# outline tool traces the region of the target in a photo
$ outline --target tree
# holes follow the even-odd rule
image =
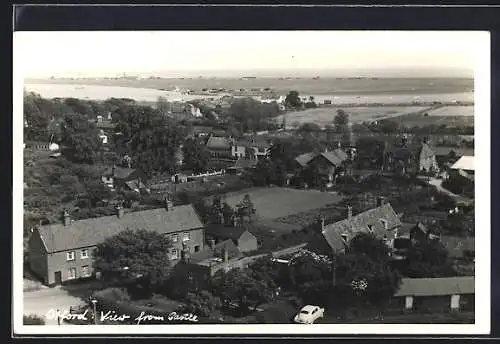
[[[239,123],[241,127],[236,129],[241,129],[242,132],[264,130],[267,126],[267,121],[268,119],[277,115],[279,110],[276,106],[272,106],[272,104],[263,104],[252,98],[245,98],[241,99],[238,99],[233,102],[228,110],[228,117],[232,119],[235,123],[233,124]]]
[[[168,101],[165,97],[161,97],[161,96],[157,98],[156,106],[157,110],[164,116],[166,116],[169,114],[170,110],[170,105]]]
[[[144,290],[150,292],[155,290],[160,287],[168,278],[171,268],[171,263],[168,253],[171,248],[171,241],[164,235],[156,232],[144,230],[126,230],[107,239],[103,242],[97,245],[95,255],[94,268],[98,271],[102,273],[104,278],[109,277],[119,276],[124,273],[132,279],[136,279],[137,285]]]
[[[241,221],[242,224],[245,220],[251,221],[254,214],[256,214],[256,210],[250,198],[250,195],[246,194],[243,199],[236,207],[236,214]]]
[[[212,201],[212,204],[207,215],[209,218],[209,222],[212,224],[220,224],[222,223],[223,215],[223,207],[221,199],[221,197],[217,195],[216,197],[215,195]]]
[[[106,200],[108,200],[113,197],[113,193],[108,186],[105,185],[102,181],[98,180],[90,179],[84,180],[84,186],[90,201],[94,205],[99,202]]]
[[[219,270],[213,277],[211,283],[211,287],[213,294],[220,297],[225,307],[228,307],[232,304],[237,304],[241,314],[247,313],[250,307],[256,308],[263,303],[271,301],[275,294],[275,286],[268,281],[258,280],[252,277],[252,273],[247,269],[242,269],[236,268],[226,272]]]
[[[302,102],[300,98],[299,93],[298,91],[290,91],[287,95],[285,99],[285,105],[296,109],[301,107],[302,106]]]
[[[98,153],[102,145],[101,141],[98,135],[99,133],[95,124],[89,121],[85,115],[79,114],[69,114],[65,116],[62,131],[62,143],[64,147],[61,152],[71,161],[87,163],[94,163],[98,157]]]
[[[376,261],[387,261],[390,252],[390,248],[386,245],[384,241],[376,237],[372,234],[368,233],[360,233],[350,240],[349,245],[349,252],[356,254],[365,254],[372,259]]]
[[[455,276],[456,272],[453,267],[452,263],[450,262],[448,252],[444,246],[439,241],[426,239],[428,240],[418,240],[408,249],[406,262],[408,264],[402,268],[402,274],[411,278],[419,278],[448,277]]]
[[[198,173],[206,171],[208,164],[210,160],[210,154],[206,148],[206,146],[201,144],[200,142],[194,139],[187,139],[184,144],[182,149],[183,151],[183,156],[184,166],[186,170],[191,170],[195,173]]]
[[[222,304],[220,298],[220,297],[212,295],[209,291],[203,291],[196,293],[188,293],[185,299],[184,304],[180,309],[183,313],[189,313],[198,315],[202,317],[208,317],[212,315],[216,309],[220,308]]]
[[[344,110],[340,109],[336,111],[338,112],[334,118],[334,125],[335,127],[337,132],[342,132],[346,131],[349,121],[349,116]]]
[[[36,315],[23,315],[23,325],[45,325],[45,323],[44,319]]]
[[[309,134],[314,132],[318,132],[321,131],[321,127],[318,124],[314,123],[303,123],[298,130],[300,132]]]

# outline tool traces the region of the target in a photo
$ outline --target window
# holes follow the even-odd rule
[[[187,233],[183,233],[183,241],[191,240],[190,239],[190,233],[186,232]]]
[[[200,246],[199,245],[195,245],[194,248],[194,252],[199,252],[200,248]]]
[[[86,266],[82,266],[81,272],[81,276],[84,277],[88,277],[90,275],[89,271],[89,267],[87,264]]]
[[[85,249],[81,250],[81,259],[85,259],[88,258],[88,249]]]
[[[345,243],[346,241],[347,243],[348,237],[348,235],[346,234],[342,234],[341,236]]]
[[[174,260],[179,258],[179,251],[177,249],[173,249],[171,252],[171,259]]]
[[[178,242],[178,236],[179,235],[175,234],[174,235],[173,234],[171,238],[172,242],[176,243],[174,242]]]
[[[75,279],[76,279],[76,268],[70,268],[68,271],[68,280]]]
[[[73,251],[69,252],[67,252],[67,261],[70,261],[75,260],[75,252]]]
[[[368,229],[370,233],[373,233],[373,225],[368,225]]]
[[[380,221],[386,230],[388,229],[388,222],[384,219],[380,219]]]

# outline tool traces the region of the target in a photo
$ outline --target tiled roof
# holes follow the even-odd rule
[[[216,149],[227,150],[231,149],[231,144],[230,140],[224,137],[221,137],[211,136],[206,144],[207,148],[212,149]]]
[[[332,224],[326,225],[323,231],[323,235],[330,246],[333,250],[340,250],[344,248],[344,242],[342,238],[343,233],[348,235],[348,240],[350,240],[358,233],[370,233],[369,225],[370,225],[375,235],[382,236],[389,231],[401,226],[402,224],[399,218],[390,204],[387,203],[379,207],[374,208],[337,222]],[[387,222],[387,226],[383,223],[382,219]]]
[[[298,156],[294,159],[303,167],[304,167],[317,155],[311,152],[310,153],[306,153]]]
[[[461,148],[451,147],[437,146],[432,148],[434,150],[436,155],[439,156],[444,156],[448,155],[452,150],[456,153],[457,157],[462,156],[473,156],[474,154],[474,148]]]
[[[195,263],[204,261],[211,258],[217,257],[224,258],[223,253],[223,249],[226,249],[228,252],[228,259],[236,257],[241,257],[242,253],[230,238],[224,241],[217,244],[213,249],[206,245],[203,251],[195,253],[191,256],[191,262]]]
[[[183,205],[170,208],[168,211],[164,208],[134,212],[124,213],[121,219],[116,216],[109,216],[80,220],[71,222],[67,227],[62,224],[52,224],[39,227],[40,234],[47,247],[48,253],[67,250],[83,247],[93,246],[116,234],[128,229],[135,230],[143,229],[160,233],[170,233],[180,231],[186,231],[204,227],[192,205]]]
[[[399,289],[394,296],[442,296],[458,294],[475,294],[475,279],[471,276],[467,276],[465,277],[435,278],[403,278]]]
[[[215,226],[211,226],[207,228],[207,234],[212,235],[223,238],[234,239],[236,240],[240,238],[242,234],[246,231],[246,229],[241,227],[235,227]]]
[[[328,151],[318,154],[311,152],[300,155],[294,159],[303,167],[307,166],[310,161],[320,156],[324,157],[328,161],[336,166],[340,164],[347,159],[347,154],[342,150],[338,148],[332,151]]]
[[[261,137],[257,137],[255,138],[244,138],[237,141],[236,145],[241,146],[247,147],[264,148],[269,148],[273,145],[267,140]]]
[[[474,171],[475,168],[474,163],[474,156],[462,156],[460,159],[451,166],[451,169],[471,170]]]
[[[142,189],[146,187],[145,186],[143,183],[136,180],[131,180],[133,181],[128,181],[124,183],[132,190],[138,189]]]
[[[117,166],[114,167],[114,171],[113,173],[113,168],[109,168],[104,172],[104,176],[111,176],[114,178],[121,179],[125,179],[129,177],[130,175],[136,171],[135,169]]]

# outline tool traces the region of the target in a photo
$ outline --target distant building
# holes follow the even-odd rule
[[[394,172],[399,174],[428,172],[429,173],[435,173],[439,172],[439,167],[436,159],[436,155],[432,148],[426,143],[408,143],[406,138],[403,138],[399,144],[395,144],[390,145],[386,142],[383,155],[383,170]]]
[[[231,149],[231,153],[232,157],[237,158],[242,158],[260,160],[267,158],[272,144],[270,141],[258,136],[253,136],[251,137],[245,137],[232,144]]]
[[[312,152],[303,154],[296,157],[295,160],[299,169],[309,168],[313,168],[318,172],[318,177],[326,182],[330,182],[334,181],[335,177],[341,170],[345,169],[348,158],[348,154],[339,148],[332,151],[325,150],[321,153],[314,153]]]
[[[123,167],[114,165],[114,166],[106,170],[103,174],[101,179],[106,185],[112,189],[127,189],[138,192],[141,189],[145,187],[141,180],[143,179],[141,174],[138,170],[126,167]]]
[[[232,147],[233,141],[226,137],[210,136],[208,140],[206,145],[207,149],[211,154],[212,157],[226,158],[230,158],[232,155]]]

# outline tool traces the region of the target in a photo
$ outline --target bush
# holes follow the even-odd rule
[[[23,315],[23,324],[26,325],[45,325],[45,323],[44,319],[35,315],[27,315],[29,316]]]
[[[291,305],[287,303],[283,303],[276,305],[256,314],[256,319],[258,323],[271,324],[285,324],[293,322],[293,318],[297,312],[297,309]]]
[[[96,298],[102,298],[107,299],[107,300],[116,302],[119,301],[130,301],[130,296],[127,290],[123,288],[110,288],[106,289],[95,292],[93,296]]]

